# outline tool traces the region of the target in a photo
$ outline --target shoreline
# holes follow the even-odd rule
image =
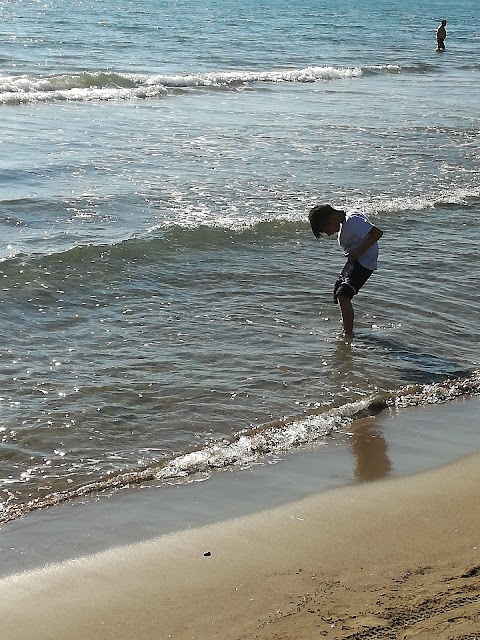
[[[385,411],[377,416],[358,419],[348,434],[340,433],[329,439],[328,445],[290,453],[281,459],[267,459],[246,469],[221,471],[168,486],[135,487],[128,490],[58,505],[32,513],[0,527],[0,579],[7,576],[145,541],[183,531],[202,527],[282,506],[337,487],[348,487],[385,478],[390,479],[426,471],[480,450],[480,432],[476,426],[480,415],[480,397],[458,399],[444,404]]]
[[[457,462],[420,474],[332,489],[305,499],[252,515],[170,535],[0,580],[0,612],[5,640],[48,639],[109,639],[154,638],[243,640],[285,638],[362,638],[389,637],[387,631],[406,639],[422,631],[421,638],[480,638],[480,511],[478,507],[480,453]]]
[[[356,476],[361,480],[368,480],[390,473],[391,465],[388,455],[388,443],[375,425],[377,415],[381,423],[400,415],[403,408],[432,408],[432,404],[443,406],[472,399],[480,393],[479,370],[466,377],[453,379],[446,378],[441,382],[403,387],[394,391],[384,391],[336,406],[268,422],[257,428],[241,431],[225,439],[213,440],[188,451],[174,456],[162,465],[128,469],[86,482],[72,481],[72,488],[57,490],[54,486],[38,487],[46,491],[28,499],[22,491],[16,497],[14,488],[0,510],[0,526],[36,512],[60,505],[93,499],[137,486],[142,489],[156,484],[166,486],[187,481],[193,482],[224,470],[234,471],[262,464],[270,464],[305,451],[314,450],[351,432],[353,442],[360,445],[351,447],[358,458]],[[366,448],[374,449],[372,441],[369,448],[367,442],[370,436],[377,439],[375,456],[366,454]],[[480,449],[480,438],[475,442],[475,434],[471,434],[474,438],[473,445]]]

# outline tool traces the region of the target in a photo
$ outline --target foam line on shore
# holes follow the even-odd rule
[[[474,396],[480,394],[480,371],[476,370],[469,376],[444,380],[437,383],[405,387],[388,392],[378,393],[360,400],[332,408],[321,407],[307,415],[274,421],[252,430],[246,430],[231,437],[209,443],[197,449],[176,457],[164,464],[130,471],[77,487],[73,489],[49,494],[42,498],[37,498],[25,503],[5,505],[0,514],[0,523],[13,520],[31,512],[101,492],[107,492],[152,482],[166,483],[228,468],[240,468],[253,464],[267,456],[283,454],[301,447],[325,443],[327,438],[338,432],[346,432],[354,421],[368,415],[375,415],[387,407],[409,407],[441,404],[463,397]]]

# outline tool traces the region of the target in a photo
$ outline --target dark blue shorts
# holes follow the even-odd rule
[[[347,298],[352,299],[364,285],[373,272],[373,270],[370,270],[364,267],[357,261],[351,262],[347,262],[335,284],[333,294],[334,304],[338,303],[337,295],[341,295]]]

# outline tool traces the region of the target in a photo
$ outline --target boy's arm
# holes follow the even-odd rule
[[[376,243],[383,235],[383,231],[374,225],[369,232],[365,237],[361,243],[350,251],[347,256],[349,261],[353,261],[358,259],[365,251]]]

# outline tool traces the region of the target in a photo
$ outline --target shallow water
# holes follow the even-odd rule
[[[0,472],[4,517],[21,512],[29,501],[65,495],[128,472],[128,481],[156,474],[184,475],[230,465],[247,465],[261,455],[242,432],[268,432],[276,424],[274,451],[279,452],[347,428],[357,408],[369,407],[374,394],[401,396],[405,386],[467,378],[478,369],[478,262],[480,191],[478,176],[478,70],[473,2],[432,5],[429,17],[417,2],[356,4],[340,12],[333,4],[262,2],[254,5],[144,2],[120,2],[114,12],[97,2],[3,3],[0,99],[4,127],[0,195],[2,306]],[[379,267],[356,301],[357,332],[351,347],[340,341],[338,312],[331,302],[331,288],[344,259],[333,241],[316,242],[306,224],[306,210],[319,200],[361,209],[383,230]],[[435,29],[444,12],[451,14],[446,54],[433,53]],[[305,418],[316,425],[303,438]],[[238,442],[234,454],[223,442]]]

